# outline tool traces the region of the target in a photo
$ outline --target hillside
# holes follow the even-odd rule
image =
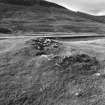
[[[92,41],[86,41],[76,42],[64,41],[60,42],[56,40],[53,40],[45,38],[27,38],[23,37],[25,38],[18,38],[1,40],[0,43],[0,105],[104,105],[105,101],[105,46],[105,39],[98,40]]]
[[[82,13],[74,12],[65,8],[54,3],[46,2],[48,1],[30,0],[33,2],[29,3],[29,0],[25,0],[28,2],[25,2],[25,3],[20,0],[18,0],[20,2],[13,2],[13,0],[0,0],[0,32],[3,33],[26,33],[45,32],[70,32],[70,33],[74,32],[79,33],[77,32],[88,33],[105,33],[105,19],[104,17],[94,16]]]

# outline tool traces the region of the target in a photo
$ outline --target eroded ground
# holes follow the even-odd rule
[[[105,103],[105,73],[104,69],[105,63],[105,39],[101,39],[88,41],[78,41],[74,42],[64,41],[57,41],[44,38],[33,39],[31,38],[21,38],[15,39],[9,39],[1,40],[0,43],[0,105],[104,105]]]

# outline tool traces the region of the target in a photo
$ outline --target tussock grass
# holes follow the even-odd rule
[[[104,101],[104,99],[100,97],[103,95],[103,91],[100,86],[101,82],[102,84],[102,79],[104,79],[104,76],[100,77],[94,76],[94,74],[99,72],[100,68],[100,62],[94,57],[90,56],[86,54],[80,54],[68,56],[60,56],[58,51],[62,52],[62,50],[58,50],[59,48],[63,49],[63,45],[56,41],[49,39],[43,38],[39,38],[37,39],[30,40],[25,43],[25,47],[22,48],[13,52],[9,52],[2,55],[0,55],[0,105],[66,105],[64,104],[69,105],[67,104],[74,105],[86,105],[85,103],[87,103],[87,105],[91,105],[101,100]],[[46,57],[42,56],[43,54],[37,56],[36,54],[40,52],[44,52],[46,56]],[[49,48],[52,52],[47,53],[46,47]],[[47,59],[47,56],[53,55],[52,54],[54,55],[49,59]],[[90,102],[94,98],[95,102]],[[58,45],[55,48],[54,45]],[[56,54],[55,56],[55,52],[56,50]],[[38,66],[36,65],[39,64]]]

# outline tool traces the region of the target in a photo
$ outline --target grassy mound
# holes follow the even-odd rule
[[[82,54],[80,55],[79,55],[67,57],[64,58],[60,65],[65,69],[65,68],[69,69],[70,68],[71,69],[73,73],[75,73],[79,75],[79,74],[84,75],[90,75],[95,73],[99,71],[97,71],[99,68],[99,63],[96,59],[96,58],[88,56],[89,55]]]

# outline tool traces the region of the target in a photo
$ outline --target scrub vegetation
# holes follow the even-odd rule
[[[24,42],[24,46],[22,48],[14,50],[6,51],[5,53],[1,53],[0,56],[0,105],[100,105],[101,102],[104,102],[104,92],[102,86],[104,82],[105,77],[104,75],[98,76],[95,75],[100,72],[100,67],[101,65],[99,60],[95,57],[93,57],[85,53],[78,54],[72,55],[66,55],[66,52],[62,55],[63,52],[66,47],[64,43],[54,40],[46,38],[38,38],[36,39],[31,39]]]

